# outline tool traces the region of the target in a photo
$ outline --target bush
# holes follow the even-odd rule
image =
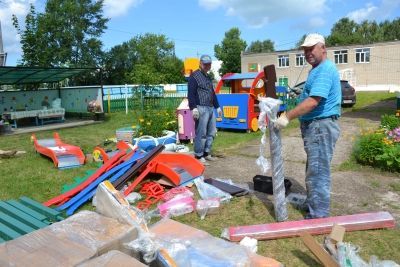
[[[360,164],[369,165],[373,166],[376,161],[375,156],[383,153],[384,147],[383,139],[385,135],[383,132],[373,132],[371,133],[365,133],[359,136],[355,143],[354,147],[353,152],[355,158]]]
[[[159,137],[163,136],[163,131],[166,130],[175,131],[176,133],[177,127],[177,122],[175,112],[176,111],[171,109],[167,110],[156,110],[148,109],[143,111],[139,117],[139,121],[136,123],[140,126],[140,130],[138,136],[148,135],[155,137]]]
[[[400,126],[400,117],[396,117],[395,115],[388,115],[386,114],[381,117],[381,128],[383,128],[389,130],[389,131],[394,129]]]
[[[358,138],[356,142],[353,150],[353,154],[358,163],[375,167],[388,171],[396,172],[400,172],[400,126],[391,130],[386,130],[386,128],[382,128],[373,132],[361,134]],[[384,121],[388,122],[389,120]]]

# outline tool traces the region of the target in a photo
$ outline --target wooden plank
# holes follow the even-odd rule
[[[328,253],[328,252],[323,249],[310,234],[306,232],[302,232],[300,235],[301,238],[304,243],[318,259],[322,262],[324,266],[329,267],[340,267],[338,263],[334,260],[332,258]]]
[[[35,229],[21,222],[2,212],[0,212],[0,222],[9,227],[17,232],[21,234],[25,234],[34,231]]]
[[[6,203],[27,214],[28,214],[33,217],[40,221],[45,222],[48,224],[49,224],[48,219],[47,217],[24,205],[23,204],[18,202],[15,200],[8,200],[4,202]]]
[[[19,198],[19,201],[26,206],[27,206],[44,215],[54,221],[60,221],[64,219],[61,215],[62,214],[54,209],[47,207],[36,201],[25,196],[23,196]]]
[[[20,236],[21,236],[21,234],[15,231],[6,225],[5,225],[2,223],[0,223],[0,236],[2,239],[7,241],[10,240],[14,239]]]
[[[39,229],[47,226],[48,224],[38,220],[35,218],[27,214],[4,202],[0,202],[0,211],[2,211],[8,215],[36,229]]]
[[[395,223],[394,219],[390,213],[382,211],[379,212],[374,212],[359,214],[314,219],[295,221],[291,221],[275,223],[255,225],[231,227],[228,228],[229,236],[229,240],[234,241],[239,241],[246,236],[260,240],[274,239],[298,236],[299,232],[306,231],[312,234],[326,234],[331,232],[332,228],[335,223],[344,227],[346,232],[351,231],[388,228],[395,228]]]

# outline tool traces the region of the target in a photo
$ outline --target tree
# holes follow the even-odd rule
[[[173,83],[183,82],[184,78],[182,74],[183,62],[175,57],[174,48],[174,43],[168,40],[166,36],[147,33],[142,36],[138,36],[133,40],[136,44],[136,49],[135,53],[136,57],[136,62],[129,75],[133,83],[142,84],[150,84]]]
[[[348,18],[342,18],[336,23],[334,25],[332,29],[330,34],[326,40],[327,45],[332,46],[351,44],[355,44],[360,43],[362,38],[361,37],[357,32],[357,30],[358,24],[352,20]]]
[[[305,33],[296,44],[295,46],[295,50],[296,49],[300,48],[302,44],[303,44],[305,39],[307,35]]]
[[[240,32],[238,28],[233,28],[226,32],[225,36],[220,45],[215,45],[214,47],[215,55],[218,59],[222,61],[221,67],[219,71],[221,76],[225,74],[230,72],[237,73],[241,72],[241,52],[244,51],[247,45],[245,41],[240,38]]]
[[[268,39],[267,40],[261,41],[258,40],[253,42],[247,47],[246,52],[259,53],[275,52],[274,46],[274,42]]]
[[[357,25],[356,30],[356,35],[360,37],[360,42],[363,44],[370,44],[376,42],[382,41],[383,39],[383,33],[378,24],[374,21],[369,22],[371,21],[364,20],[361,24]]]
[[[379,26],[381,29],[383,37],[383,41],[389,41],[400,40],[400,18],[396,18],[398,19],[395,19],[391,22],[387,20],[379,24]]]
[[[96,1],[86,0],[47,0],[44,14],[36,14],[33,4],[25,20],[25,29],[22,30],[15,15],[13,15],[13,23],[18,32],[21,36],[21,41],[23,53],[22,60],[22,64],[28,66],[34,66],[49,67],[53,66],[74,67],[94,67],[99,65],[103,56],[101,48],[102,42],[98,39],[105,29],[108,19],[104,18],[102,12],[103,0]]]
[[[104,79],[107,84],[122,84],[127,83],[144,84],[148,85],[152,84],[175,83],[184,82],[184,77],[181,72],[183,68],[183,62],[174,55],[175,46],[173,42],[169,41],[165,35],[159,35],[147,33],[147,34],[134,37],[128,41],[114,47],[106,54],[104,68]]]

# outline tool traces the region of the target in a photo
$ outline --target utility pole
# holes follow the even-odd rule
[[[4,66],[6,65],[6,61],[7,53],[4,52],[3,47],[3,42],[1,26],[1,20],[0,23],[0,67]]]

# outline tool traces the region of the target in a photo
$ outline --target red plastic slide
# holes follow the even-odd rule
[[[86,180],[82,183],[80,184],[76,187],[54,198],[47,201],[47,202],[43,203],[43,205],[48,206],[57,205],[63,203],[67,200],[75,195],[85,188],[99,177],[108,170],[121,163],[121,158],[126,155],[126,151],[120,151],[116,154],[98,169]],[[129,154],[131,155],[133,154],[132,150]]]
[[[34,146],[37,152],[50,158],[53,160],[55,167],[60,168],[67,168],[79,166],[84,164],[85,160],[85,156],[80,147],[72,145],[67,144],[62,142],[58,134],[55,131],[53,139],[44,139],[40,140],[36,139],[35,133],[31,136],[34,143]]]

